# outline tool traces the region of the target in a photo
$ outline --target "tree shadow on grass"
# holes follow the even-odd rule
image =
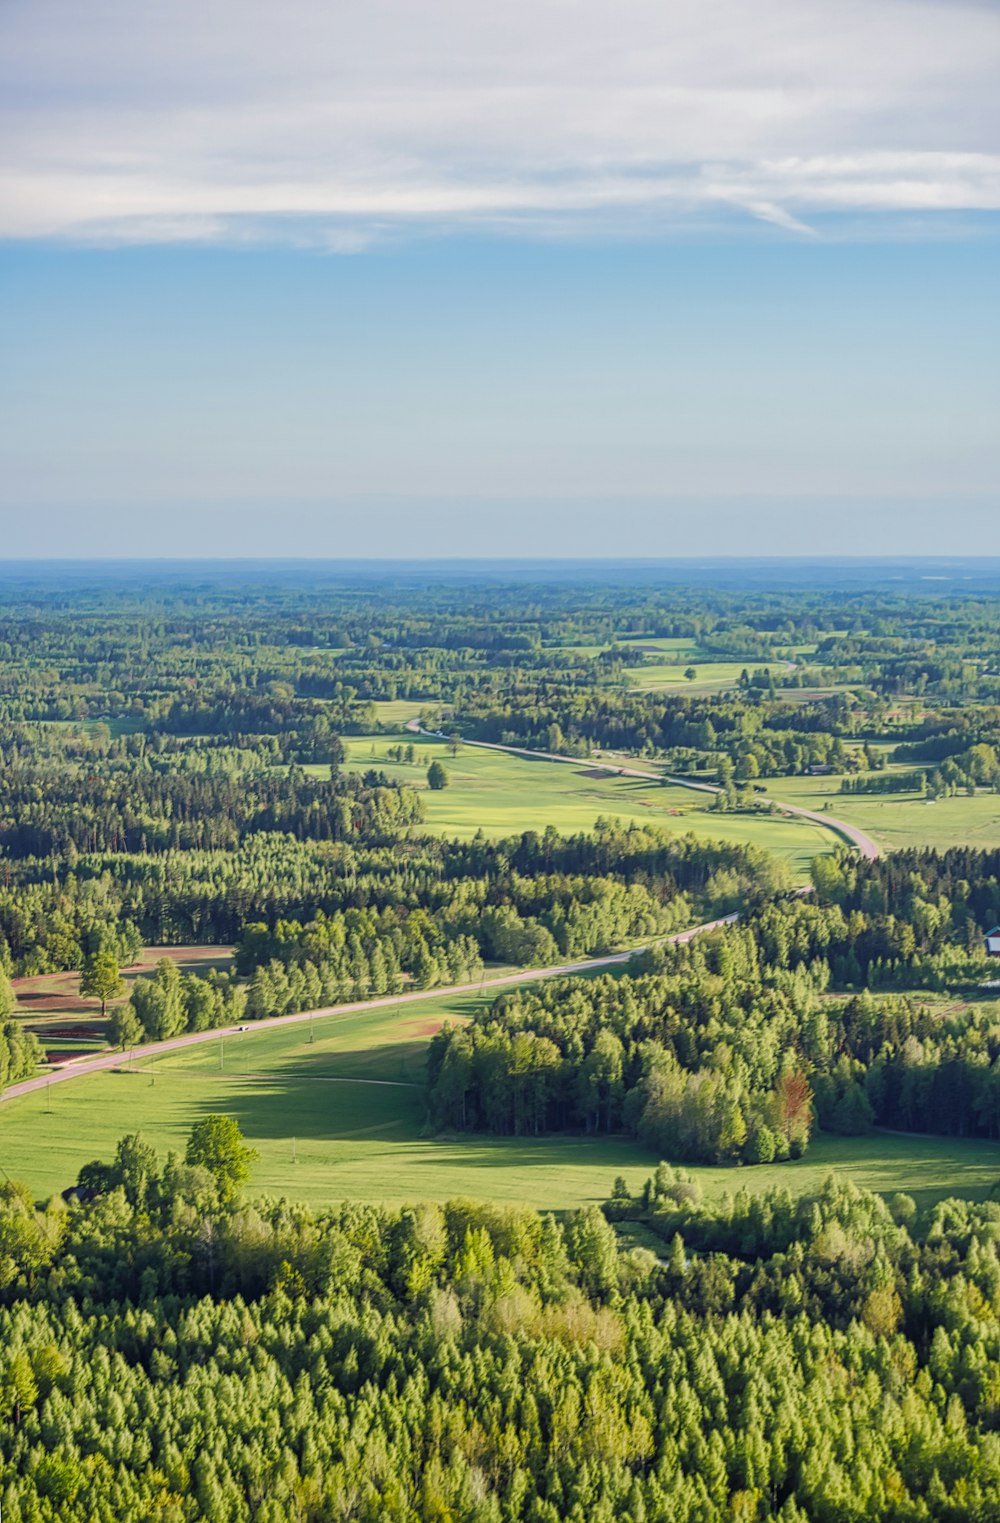
[[[553,1168],[607,1166],[609,1192],[616,1168],[652,1168],[655,1160],[637,1144],[620,1137],[602,1138],[558,1135],[527,1138],[488,1137],[476,1134],[432,1136],[428,1132],[424,1088],[321,1078],[246,1077],[230,1074],[224,1090],[205,1082],[189,1097],[193,1113],[198,1116],[224,1111],[234,1116],[249,1142],[291,1139],[383,1147],[388,1155],[386,1185],[391,1188],[391,1155],[394,1148],[406,1146],[407,1162],[439,1163],[451,1170],[547,1166]]]
[[[225,1083],[213,1084],[209,1076],[193,1090],[189,1100],[193,1114],[202,1115],[223,1111],[234,1116],[248,1139],[309,1138],[340,1140],[382,1137],[401,1142],[420,1137],[427,1116],[423,1088],[400,1084],[360,1082],[356,1079],[313,1077],[289,1079],[280,1075],[257,1076],[230,1073],[217,1077]]]
[[[242,1053],[237,1049],[229,1065],[231,1073],[252,1078],[259,1073],[290,1085],[311,1080],[355,1080],[411,1085],[423,1091],[426,1073],[427,1041],[401,1041],[372,1047],[343,1050],[307,1046],[293,1055],[270,1058],[263,1053],[259,1061],[249,1062],[252,1052]]]
[[[234,1115],[249,1142],[266,1146],[295,1138],[304,1158],[317,1168],[367,1168],[373,1197],[493,1193],[489,1180],[503,1171],[541,1171],[554,1199],[575,1193],[571,1183],[585,1171],[606,1180],[607,1195],[617,1174],[625,1174],[635,1189],[655,1166],[657,1158],[627,1138],[563,1135],[523,1138],[492,1137],[475,1134],[429,1134],[423,1086],[326,1076],[321,1069],[367,1055],[362,1052],[320,1055],[312,1072],[299,1061],[284,1060],[281,1070],[268,1075],[204,1074],[191,1083],[188,1076],[165,1074],[162,1082],[184,1085],[184,1109],[193,1120],[216,1111]],[[780,1187],[804,1195],[818,1191],[830,1172],[889,1197],[900,1190],[912,1196],[923,1214],[947,1196],[986,1200],[1000,1175],[1000,1146],[958,1139],[905,1137],[877,1133],[863,1138],[818,1138],[801,1161],[758,1168],[691,1167],[709,1197],[745,1188],[754,1193]],[[294,1192],[294,1173],[282,1179],[282,1190]]]

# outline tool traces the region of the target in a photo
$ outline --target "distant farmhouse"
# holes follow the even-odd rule
[[[991,956],[1000,956],[1000,926],[997,926],[985,933],[984,941],[987,953]]]

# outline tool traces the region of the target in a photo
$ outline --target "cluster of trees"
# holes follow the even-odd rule
[[[41,1047],[36,1037],[25,1029],[21,1023],[13,1018],[16,1008],[16,1000],[8,978],[0,967],[0,1096],[6,1086],[29,1077],[34,1073],[41,1058]]]
[[[1000,851],[961,846],[939,851],[927,848],[900,849],[869,861],[844,850],[813,861],[812,872],[817,901],[825,906],[835,906],[852,919],[858,913],[880,918],[893,914],[910,923],[918,950],[937,950],[950,938],[972,948],[982,946],[982,931],[1000,921]]]
[[[602,822],[589,834],[562,838],[554,830],[497,841],[453,841],[411,834],[407,826],[386,845],[380,823],[371,842],[358,833],[348,840],[299,840],[290,834],[252,833],[235,849],[78,856],[74,861],[32,858],[6,865],[7,882],[0,881],[0,963],[19,975],[78,968],[101,945],[114,952],[123,965],[133,960],[140,945],[227,944],[238,939],[250,921],[307,920],[319,909],[329,914],[348,907],[437,911],[450,904],[464,903],[462,934],[477,934],[478,915],[486,906],[512,904],[522,919],[543,919],[559,947],[578,952],[676,926],[687,908],[729,905],[745,893],[751,900],[780,889],[788,879],[781,864],[759,850]],[[493,951],[486,934],[480,940],[482,955],[526,964],[539,958]],[[391,789],[394,799],[407,791]]]
[[[308,924],[282,920],[272,929],[262,922],[248,925],[236,949],[235,968],[250,978],[248,1013],[254,1017],[401,991],[405,972],[419,989],[475,980],[482,975],[483,961],[477,940],[437,916],[418,909],[407,913],[388,908],[382,911],[348,910],[328,917],[321,910]]]
[[[918,898],[910,908],[900,904],[899,911],[845,910],[838,904],[778,902],[762,908],[752,919],[755,932],[767,961],[783,968],[822,963],[823,975],[836,986],[852,988],[888,986],[939,989],[960,985],[975,987],[984,977],[986,965],[981,935],[970,925],[964,926],[960,941],[954,940],[947,916],[940,905]],[[825,868],[816,870],[817,877],[824,876]]]
[[[766,1162],[798,1155],[806,1148],[812,1124],[812,1099],[806,1072],[813,1062],[810,1021],[818,1006],[815,975],[768,967],[751,929],[735,928],[679,946],[669,945],[634,960],[639,971],[627,975],[553,981],[535,989],[504,994],[467,1028],[445,1027],[432,1042],[428,1065],[429,1107],[436,1126],[521,1135],[560,1129],[632,1133],[661,1154],[710,1162]]]
[[[662,904],[644,885],[626,886],[613,877],[569,878],[553,875],[529,879],[514,875],[495,887],[464,879],[454,880],[450,896],[438,910],[410,909],[350,910],[327,916],[321,912],[304,926],[297,921],[279,921],[272,931],[264,923],[249,924],[237,948],[237,967],[246,974],[275,957],[288,966],[312,961],[363,978],[365,962],[380,948],[391,969],[411,973],[426,988],[441,980],[431,977],[430,961],[447,955],[454,942],[463,943],[481,960],[522,965],[544,964],[564,956],[585,956],[687,924],[690,906],[683,894]]]
[[[478,960],[528,966],[595,954],[685,927],[696,910],[706,914],[728,911],[737,902],[755,902],[786,885],[783,868],[755,849],[665,835],[654,829],[599,821],[593,833],[572,837],[529,833],[505,842],[442,843],[435,859],[425,858],[407,880],[397,870],[384,891],[375,881],[368,884],[369,907],[316,912],[310,919],[284,918],[247,924],[237,946],[236,968],[247,977],[264,965],[331,967],[335,978],[363,985],[367,976],[364,962],[378,952],[390,976],[408,972],[424,987],[452,980],[451,958],[468,967]]]
[[[503,995],[466,1028],[445,1028],[432,1042],[428,1073],[430,1115],[438,1127],[521,1135],[556,1130],[629,1132],[663,1155],[712,1162],[765,1162],[797,1155],[807,1146],[814,1118],[824,1130],[857,1135],[877,1125],[951,1135],[1000,1138],[1000,1010],[994,998],[979,998],[942,1016],[914,991],[980,985],[989,966],[972,911],[997,892],[996,853],[958,853],[951,864],[933,854],[911,854],[927,871],[901,870],[895,857],[866,863],[848,855],[816,862],[817,893],[763,904],[737,924],[680,946],[668,945],[636,957],[625,976],[563,980]],[[862,991],[838,1000],[833,992],[846,986]],[[878,993],[886,984],[909,992]]]
[[[477,739],[584,756],[596,747],[663,758],[672,770],[708,770],[723,780],[745,781],[763,775],[793,775],[821,765],[835,772],[882,764],[878,754],[856,737],[861,718],[839,691],[815,703],[763,702],[760,690],[749,688],[718,695],[663,695],[539,680],[532,685],[505,693],[498,704],[480,692],[472,693],[456,713],[464,731]]]
[[[181,973],[174,961],[164,958],[158,961],[153,975],[134,980],[129,1000],[113,1010],[108,1033],[111,1043],[123,1050],[138,1043],[163,1041],[184,1032],[200,1032],[239,1023],[247,1009],[247,992],[241,984],[224,972],[213,969],[204,975]]]
[[[953,795],[961,791],[973,794],[979,789],[1000,790],[1000,756],[994,744],[979,743],[944,759],[929,772],[926,789],[931,796]]]
[[[462,1518],[472,1523],[732,1523],[862,1523],[876,1517],[991,1518],[1000,1484],[999,1207],[944,1202],[917,1233],[912,1199],[883,1200],[833,1183],[798,1201],[782,1191],[703,1202],[693,1181],[662,1165],[635,1201],[621,1185],[604,1213],[593,1207],[558,1220],[522,1209],[459,1201],[391,1209],[350,1203],[315,1214],[286,1202],[247,1204],[239,1193],[252,1159],[228,1118],[208,1117],[194,1130],[185,1153],[160,1161],[140,1136],[122,1139],[112,1163],[88,1165],[72,1198],[37,1211],[24,1190],[0,1183],[0,1502],[10,1519],[180,1523],[195,1515],[209,1523]],[[664,1244],[663,1254],[623,1246],[608,1218],[640,1217]]]
[[[82,851],[91,855],[152,854],[192,850],[233,850],[250,835],[266,832],[287,834],[301,841],[389,840],[421,819],[420,797],[414,790],[396,785],[380,772],[338,774],[325,780],[307,775],[298,765],[284,770],[255,770],[235,765],[217,772],[195,773],[181,769],[171,756],[119,764],[86,764],[59,768],[29,763],[17,770],[0,771],[0,846],[10,858],[75,857]]]
[[[420,843],[407,869],[397,853],[371,848],[360,859],[324,856],[326,879],[315,873],[312,896],[335,906],[300,919],[280,914],[272,921],[245,922],[236,945],[235,973],[246,985],[221,973],[181,975],[170,959],[161,960],[152,979],[136,980],[131,999],[113,1012],[109,1035],[123,1048],[142,1040],[163,1040],[173,1035],[401,991],[407,979],[418,989],[478,980],[486,961],[530,967],[593,954],[686,927],[696,905],[705,913],[728,911],[734,903],[773,892],[783,881],[780,869],[755,850],[602,822],[593,834],[574,837],[524,835],[506,842]],[[85,990],[106,1002],[122,993],[117,965],[133,960],[143,939],[137,925],[125,917],[120,879],[82,880],[94,893],[72,901],[67,891],[79,881],[72,875],[59,896],[63,919],[52,913],[46,922],[51,940],[30,953],[36,967],[43,953],[83,958]],[[298,906],[309,899],[309,848],[286,839],[284,845],[301,867]],[[269,856],[261,857],[258,881],[274,905],[281,880]],[[73,902],[91,912],[86,933],[67,918]],[[26,914],[38,897],[59,892],[50,885],[17,900]],[[248,850],[259,851],[271,838],[257,836]],[[96,950],[83,953],[85,938]]]
[[[415,746],[413,742],[401,743],[388,746],[385,753],[387,758],[398,763],[412,765],[416,763],[417,755]]]
[[[922,770],[904,772],[895,772],[885,771],[861,774],[842,778],[838,792],[844,794],[891,794],[909,792],[915,792],[922,795],[928,791],[928,783],[927,774]]]
[[[954,1136],[1000,1138],[1000,1010],[993,999],[962,1007],[944,1016],[909,995],[876,996],[866,991],[829,1010],[827,1017],[828,1058],[825,1067],[811,1078],[819,1121],[825,1130],[848,1133],[866,1132],[871,1125]]]

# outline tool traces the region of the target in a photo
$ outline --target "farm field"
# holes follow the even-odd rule
[[[772,670],[776,677],[784,668],[783,663],[760,664],[752,661],[734,662],[680,659],[660,662],[655,660],[633,667],[627,667],[630,686],[644,692],[658,692],[668,689],[677,689],[687,693],[714,693],[735,687],[743,670]],[[690,664],[696,672],[696,677],[689,679],[683,674]]]
[[[751,656],[733,660],[718,660],[687,638],[680,638],[628,635],[619,637],[617,643],[624,655],[628,685],[639,691],[654,693],[667,690],[675,690],[695,694],[715,694],[735,687],[743,671],[772,671],[776,677],[787,671],[790,659],[795,656],[815,654],[815,643],[791,645],[783,650],[781,660],[762,662]],[[558,647],[574,655],[595,657],[608,646],[579,644]],[[797,690],[788,697],[809,696],[812,690]],[[694,667],[696,675],[690,679],[685,676],[687,667]],[[631,652],[635,664],[627,659]],[[835,691],[825,687],[824,692]]]
[[[691,693],[714,693],[734,686],[743,670],[757,670],[761,664],[748,657],[744,660],[728,661],[713,660],[686,638],[660,638],[644,636],[627,636],[618,641],[627,654],[630,647],[635,653],[636,664],[626,666],[629,685],[641,691],[655,692],[670,688],[678,688]],[[777,662],[764,667],[777,673],[783,669],[784,662]],[[690,679],[683,674],[688,667],[695,668],[696,676]]]
[[[685,639],[629,637],[620,642],[626,649],[630,646],[643,653],[645,660],[627,668],[630,685],[641,691],[654,692],[671,689],[700,694],[718,693],[735,687],[743,671],[755,672],[761,670],[773,673],[776,680],[789,670],[792,657],[813,655],[816,648],[813,643],[785,647],[779,660],[764,663],[751,656],[733,660],[716,660]],[[791,698],[809,697],[819,690],[800,689],[779,695]],[[693,666],[696,676],[687,679],[684,671]],[[823,692],[834,692],[837,687],[826,687]]]
[[[168,1055],[157,1062],[100,1073],[0,1104],[0,1160],[11,1177],[24,1180],[39,1199],[67,1186],[90,1158],[109,1158],[120,1135],[139,1130],[161,1153],[182,1147],[193,1123],[208,1113],[231,1113],[260,1154],[252,1179],[252,1193],[287,1196],[316,1205],[343,1198],[400,1202],[462,1195],[561,1210],[606,1198],[618,1173],[637,1190],[657,1160],[636,1143],[624,1139],[571,1137],[507,1139],[426,1136],[422,1081],[427,1042],[442,1023],[470,1018],[479,997],[446,998],[429,995],[420,1005],[316,1020],[311,1033],[307,1024],[247,1033]],[[709,1194],[742,1188],[759,1192],[781,1184],[796,1192],[815,1189],[831,1168],[880,1193],[908,1192],[924,1207],[951,1193],[983,1200],[1000,1179],[1000,1146],[982,1142],[875,1134],[856,1138],[816,1137],[801,1162],[753,1168],[694,1167],[692,1171]]]
[[[812,809],[822,809],[829,802],[830,812],[862,828],[888,850],[910,847],[943,848],[962,845],[986,849],[1000,846],[1000,793],[977,793],[974,797],[959,795],[930,803],[914,794],[872,796],[839,794],[840,775],[764,779],[770,797]]]
[[[101,1019],[99,999],[81,997],[79,993],[80,975],[76,972],[62,972],[16,978],[11,982],[18,1001],[18,1013],[38,1036],[51,1061],[64,1061],[68,1056],[105,1048],[105,1024]],[[162,957],[176,962],[183,973],[206,974],[211,968],[228,969],[232,961],[232,949],[227,946],[197,946],[145,947],[137,963],[121,971],[129,989],[138,976],[150,973]]]
[[[376,710],[378,723],[388,728],[403,729],[407,721],[418,716],[426,705],[413,700],[398,699],[396,700],[372,700],[372,707]]]
[[[703,796],[689,789],[597,772],[582,758],[578,766],[465,746],[453,758],[446,743],[418,736],[413,738],[417,759],[415,764],[392,762],[385,753],[400,740],[389,736],[351,737],[348,742],[348,766],[361,770],[375,765],[392,778],[423,786],[428,758],[442,759],[451,779],[448,787],[438,792],[423,791],[427,828],[442,835],[467,838],[479,831],[501,837],[528,829],[543,830],[549,823],[564,833],[590,830],[601,816],[650,824],[675,833],[692,832],[703,837],[755,844],[785,858],[798,878],[805,880],[812,857],[833,849],[838,840],[834,833],[810,822],[713,813],[704,807]]]

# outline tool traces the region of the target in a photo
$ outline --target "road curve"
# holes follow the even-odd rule
[[[133,1048],[129,1058],[154,1057],[200,1043],[321,1018],[345,1015],[389,1006],[519,984],[621,964],[646,947],[639,947],[622,953],[497,976],[478,982],[381,997],[366,1001],[346,1003],[254,1022],[243,1028],[235,1026],[188,1034],[163,1042]],[[721,791],[716,785],[695,782],[642,769],[497,743],[463,739],[461,744],[578,766],[584,759],[591,768],[610,774],[670,784],[712,794]],[[120,1067],[126,1059],[122,1053],[111,1052],[92,1059],[80,1060],[52,1072],[15,1084],[0,1095],[0,1103],[45,1087],[94,1072]],[[879,845],[858,827],[831,815],[761,796],[761,802],[772,803],[789,814],[833,830],[857,849],[862,857],[872,860],[882,855]],[[657,940],[683,942],[698,934],[735,921],[737,915],[730,915]],[[407,722],[408,731],[437,739],[449,739],[442,732],[427,730],[415,718]]]
[[[678,777],[579,757],[463,738],[460,744],[499,751],[526,757],[579,765],[583,762],[590,768],[610,774],[670,784],[714,795],[722,790],[715,784],[694,782]],[[834,816],[759,795],[760,802],[773,804],[786,813],[830,829],[856,848],[862,857],[873,860],[881,856],[881,849],[875,841],[858,827]],[[427,730],[414,718],[407,722],[407,730],[436,739],[449,739],[442,732]]]
[[[162,1042],[139,1045],[126,1054],[117,1051],[73,1062],[64,1067],[12,1085],[0,1097],[0,1104],[48,1086],[100,1071],[119,1068],[132,1059],[155,1058],[167,1053],[203,1043],[311,1021],[317,1018],[333,1017],[461,994],[474,994],[487,990],[619,965],[652,946],[668,942],[685,943],[697,935],[735,922],[739,916],[731,914],[622,952],[555,965],[542,969],[530,969],[498,975],[475,982],[380,997],[364,1001],[344,1003],[207,1031],[187,1034]]]

